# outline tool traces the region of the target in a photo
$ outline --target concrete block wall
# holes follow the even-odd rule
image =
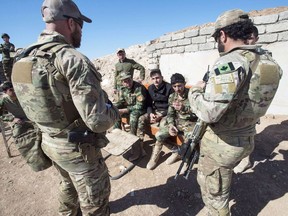
[[[162,55],[171,54],[177,54],[195,52],[217,49],[217,45],[211,35],[214,29],[214,25],[212,24],[210,26],[205,25],[196,27],[194,29],[183,32],[167,34],[162,36],[157,39],[155,43],[150,44],[147,48],[148,55],[149,59],[149,69],[159,67],[159,60]],[[259,39],[258,44],[267,44],[280,42],[284,41],[288,41],[288,11],[285,11],[278,14],[274,14],[265,16],[261,16],[253,17],[252,18],[259,31]]]

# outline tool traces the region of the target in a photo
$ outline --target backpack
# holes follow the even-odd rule
[[[277,91],[282,74],[282,71],[280,67],[275,61],[269,53],[263,49],[259,47],[255,49],[243,49],[242,55],[250,62],[250,70],[248,74],[251,78],[246,80],[249,80],[249,85],[248,96],[250,102],[246,110],[255,116],[259,118],[265,115]]]
[[[37,56],[41,56],[44,64],[42,69],[44,74],[52,73],[56,71],[55,67],[51,63],[51,58],[53,58],[54,53],[63,48],[70,45],[64,44],[54,43],[50,43],[38,44],[33,45],[24,50],[18,55],[15,58],[15,62],[13,66],[12,77],[13,86],[18,99],[21,95],[23,90],[20,83],[29,83],[29,80],[32,81],[33,77],[32,69],[34,64],[37,60]],[[21,127],[21,131],[19,134],[19,129],[15,128],[15,132],[17,130],[17,135],[14,136],[15,142],[17,148],[32,170],[36,172],[44,170],[52,166],[52,161],[46,156],[41,147],[42,137],[42,133],[39,127],[33,122],[32,127]],[[23,100],[19,100],[20,103],[28,118],[33,120],[35,119],[31,117],[31,114],[27,108],[21,104]],[[47,51],[53,49],[52,53]],[[30,115],[30,118],[27,114],[27,111]],[[32,55],[31,52],[36,52]],[[39,86],[41,83],[41,77],[40,80]],[[38,98],[41,98],[40,94]],[[45,58],[47,60],[45,63]]]

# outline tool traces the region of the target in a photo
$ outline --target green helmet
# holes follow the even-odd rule
[[[10,37],[7,33],[3,33],[1,36],[1,38],[2,38],[6,37],[10,39]]]

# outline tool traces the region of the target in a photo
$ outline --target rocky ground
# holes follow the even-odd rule
[[[288,161],[288,116],[273,116],[269,115],[261,118],[261,124],[257,126],[256,145],[255,150],[252,154],[253,167],[241,174],[234,175],[233,179],[230,205],[233,216],[266,216],[271,215],[286,216],[288,211],[288,186]],[[165,216],[198,216],[207,215],[201,198],[199,187],[196,181],[196,167],[192,172],[188,181],[181,176],[174,180],[174,176],[181,161],[169,166],[164,162],[170,153],[165,147],[158,167],[152,171],[144,169],[150,157],[144,157],[128,174],[117,180],[111,180],[112,190],[110,198],[111,203],[111,215],[128,216],[140,216],[147,215],[156,216],[160,215]],[[1,140],[0,149],[0,215],[27,216],[52,216],[57,215],[57,186],[59,182],[58,174],[53,167],[38,173],[33,172],[25,163],[15,148],[11,139],[9,140],[12,157],[8,158],[3,142]],[[122,156],[116,157],[112,156],[106,160],[111,176],[117,175],[121,169],[128,167],[129,163]],[[151,150],[150,144],[154,141],[147,138],[145,148],[149,156]]]

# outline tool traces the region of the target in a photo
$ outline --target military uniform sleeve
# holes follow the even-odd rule
[[[61,50],[61,52],[57,53],[57,57],[55,66],[59,67],[60,71],[66,77],[70,89],[70,93],[72,97],[73,102],[85,124],[93,131],[97,133],[100,133],[105,131],[114,125],[115,122],[120,118],[118,110],[115,106],[111,106],[107,100],[105,92],[102,89],[100,84],[101,80],[101,75],[96,70],[94,66],[90,60],[79,52],[72,48],[65,48]]]
[[[117,78],[119,74],[119,70],[118,72],[117,67],[116,65],[118,64],[115,65],[114,78],[114,89],[118,88],[117,87]]]
[[[4,104],[3,98],[1,98],[0,101],[0,114],[2,121],[3,119],[4,116],[3,115],[5,107]]]
[[[144,80],[145,78],[145,68],[140,64],[134,61],[133,62],[133,68],[139,70],[140,72],[140,79]]]
[[[15,51],[15,45],[11,43],[10,44],[10,51],[13,52]]]
[[[152,86],[150,85],[148,88],[147,98],[146,102],[147,100],[146,104],[147,102],[147,113],[150,115],[153,111],[153,101],[151,95],[152,90]]]
[[[6,109],[5,104],[5,98],[1,98],[0,101],[0,118],[4,121],[12,122],[14,118],[15,117],[11,114],[12,115],[5,115],[5,112],[6,114],[8,110]]]
[[[119,93],[120,96],[118,100],[119,101],[117,101],[113,104],[118,108],[122,108],[124,106],[125,102],[124,93],[122,88],[120,91],[120,95]]]
[[[236,99],[234,97],[238,90],[243,84],[246,80],[249,69],[248,63],[243,59],[240,61],[228,61],[220,58],[213,67],[213,71],[210,72],[210,75],[205,91],[198,87],[191,88],[189,92],[189,100],[192,110],[199,118],[205,122],[210,123],[214,123],[218,121],[223,115],[229,107],[232,101]]]
[[[168,103],[169,105],[167,113],[167,123],[170,124],[175,125],[176,111],[174,107],[172,107],[173,99],[173,95],[172,93],[169,97]]]

